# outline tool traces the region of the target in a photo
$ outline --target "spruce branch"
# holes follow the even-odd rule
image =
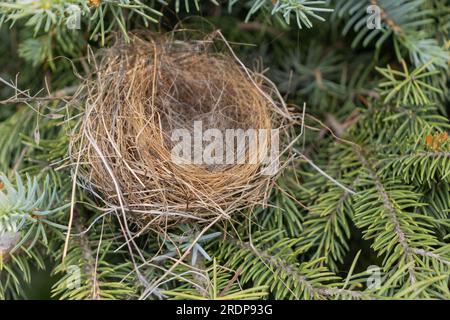
[[[438,257],[432,252],[437,248],[443,247],[434,234],[430,218],[417,212],[425,204],[418,202],[421,196],[414,192],[411,187],[403,186],[400,182],[393,179],[382,181],[373,165],[361,149],[356,151],[365,170],[370,179],[362,182],[361,187],[365,187],[358,195],[356,205],[355,222],[358,227],[365,229],[363,232],[366,239],[374,238],[373,248],[381,254],[385,255],[384,268],[392,272],[391,268],[397,269],[407,265],[409,283],[414,286],[420,279],[430,277],[429,273],[447,274],[446,268],[432,269],[429,263],[423,261],[419,256]],[[439,257],[439,262],[445,264],[446,258]]]
[[[118,244],[116,243],[114,231],[110,229],[112,226],[106,223],[104,216],[100,226],[92,226],[90,232],[86,233],[85,229],[86,223],[85,219],[79,212],[74,220],[74,227],[78,234],[73,235],[70,248],[64,260],[61,259],[63,252],[62,238],[56,240],[58,248],[55,254],[55,261],[60,262],[52,272],[62,277],[54,284],[52,291],[52,295],[57,298],[61,299],[78,300],[102,300],[106,299],[111,300],[129,298],[136,295],[137,289],[133,287],[134,280],[131,263],[123,259],[121,250],[116,251]]]
[[[401,61],[403,71],[394,70],[389,66],[386,68],[375,68],[388,80],[378,84],[381,90],[381,94],[384,98],[384,103],[388,104],[395,99],[397,106],[404,105],[422,106],[431,104],[431,101],[428,95],[429,93],[435,93],[442,94],[442,91],[438,88],[436,88],[429,84],[429,78],[440,73],[436,70],[432,71],[427,71],[427,67],[431,65],[432,61],[422,65],[411,72],[410,73],[404,60]]]
[[[403,59],[401,48],[405,50],[417,68],[431,60],[433,61],[428,67],[429,71],[438,67],[446,69],[450,53],[436,40],[432,17],[434,10],[425,8],[426,0],[401,0],[397,1],[383,0],[366,0],[362,1],[358,0],[338,0],[336,4],[336,15],[339,17],[348,17],[346,25],[342,33],[347,34],[353,29],[356,33],[352,46],[356,48],[361,42],[364,47],[368,46],[371,42],[376,40],[375,45],[379,51],[386,40],[392,37],[396,48],[396,52],[398,60]],[[380,18],[383,23],[381,28],[372,29],[367,27],[368,18],[367,11],[368,6],[376,6],[379,10]]]
[[[325,1],[291,0],[279,0],[275,1],[269,0],[254,0],[249,3],[250,8],[247,14],[245,21],[248,22],[253,15],[262,10],[268,11],[272,15],[276,15],[281,17],[288,26],[292,18],[293,17],[297,25],[301,30],[304,26],[311,29],[313,25],[310,18],[313,18],[322,22],[326,20],[319,14],[323,13],[332,12],[333,9],[322,7],[328,3]],[[235,0],[229,0],[229,8],[231,9],[233,5],[238,2]]]
[[[38,183],[37,177],[33,178],[28,177],[25,183],[16,172],[15,186],[4,174],[0,174],[0,297],[21,295],[21,281],[30,282],[31,278],[30,265],[33,261],[39,268],[45,268],[40,250],[48,246],[49,229],[61,230],[66,228],[55,221],[51,221],[57,213],[63,210],[64,206],[54,207],[57,200],[57,193],[50,188],[48,176],[42,187]]]
[[[222,258],[228,261],[227,265],[233,267],[244,264],[248,266],[242,269],[242,283],[252,281],[255,285],[268,284],[272,295],[277,299],[318,299],[343,298],[366,299],[371,298],[370,294],[340,287],[339,278],[325,267],[320,266],[320,258],[304,263],[297,263],[295,258],[298,252],[295,248],[300,240],[285,238],[271,243],[271,239],[276,236],[277,232],[254,233],[252,242],[245,242],[237,240],[229,240],[222,248]]]

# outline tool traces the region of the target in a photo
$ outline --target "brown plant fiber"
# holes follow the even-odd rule
[[[288,127],[290,116],[276,88],[265,77],[246,68],[236,57],[228,43],[223,40],[229,50],[217,53],[211,40],[198,41],[176,40],[170,35],[156,37],[148,35],[131,35],[131,43],[127,44],[120,39],[102,55],[95,74],[95,79],[86,83],[86,107],[78,134],[74,137],[72,147],[72,159],[78,159],[81,166],[81,175],[86,186],[101,197],[108,208],[125,210],[128,217],[141,226],[167,226],[183,221],[207,222],[218,217],[229,219],[233,213],[265,202],[277,174],[269,175],[262,174],[262,164],[180,164],[173,161],[171,151],[174,144],[171,140],[172,130],[185,129],[192,133],[194,121],[202,121],[203,130],[214,128],[224,131],[228,129],[284,129]],[[250,150],[246,144],[246,157],[251,157]]]

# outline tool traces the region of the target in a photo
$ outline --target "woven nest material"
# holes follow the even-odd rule
[[[86,186],[101,198],[109,208],[123,211],[142,227],[151,226],[172,225],[181,221],[193,220],[203,222],[224,218],[229,219],[232,213],[264,203],[277,173],[263,174],[264,165],[260,163],[234,163],[228,164],[180,163],[174,160],[172,134],[176,129],[183,129],[192,134],[195,121],[201,121],[203,131],[212,128],[222,131],[229,129],[267,129],[286,128],[290,116],[276,88],[260,74],[250,71],[238,60],[225,39],[221,40],[228,53],[216,52],[212,39],[200,41],[174,40],[173,34],[155,37],[148,35],[132,35],[131,43],[126,44],[121,40],[104,52],[95,72],[95,79],[85,85],[87,95],[85,112],[77,135],[73,138],[72,159],[81,165],[81,175]],[[252,150],[247,142],[244,149],[237,150],[250,159]],[[265,141],[269,149],[274,141],[267,136]]]

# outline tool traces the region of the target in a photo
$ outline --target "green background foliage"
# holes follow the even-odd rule
[[[109,299],[268,299],[449,299],[450,159],[449,120],[450,2],[446,0],[330,0],[326,1],[282,0],[217,1],[65,0],[11,1],[0,1],[0,298]],[[202,226],[186,223],[170,230],[167,237],[152,233],[139,235],[130,250],[125,243],[120,214],[103,211],[82,188],[77,187],[73,227],[66,258],[62,260],[71,201],[73,168],[67,160],[70,135],[82,109],[82,102],[70,100],[81,80],[89,71],[89,54],[109,45],[116,32],[127,37],[128,31],[145,28],[160,33],[182,27],[207,33],[219,28],[245,65],[262,70],[278,87],[292,110],[302,115],[305,103],[304,134],[295,146],[296,156],[276,182],[268,206],[239,214],[202,234]],[[381,29],[368,29],[368,8],[371,4],[379,7]],[[79,14],[80,29],[70,29],[75,14]],[[375,274],[380,276],[379,286],[370,285]],[[193,248],[185,260],[178,260],[188,248]]]

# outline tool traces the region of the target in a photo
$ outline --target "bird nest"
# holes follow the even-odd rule
[[[103,52],[96,68],[94,80],[88,81],[84,87],[87,96],[83,118],[72,142],[72,158],[79,166],[84,186],[102,199],[109,209],[122,211],[141,227],[171,225],[184,221],[208,222],[212,220],[229,219],[233,213],[265,203],[273,182],[284,164],[279,161],[285,147],[285,134],[291,117],[275,86],[261,74],[249,70],[238,59],[219,31],[202,40],[177,40],[173,34],[159,36],[134,34],[128,44],[119,38],[114,45]],[[217,49],[216,41],[220,43],[222,50]]]

